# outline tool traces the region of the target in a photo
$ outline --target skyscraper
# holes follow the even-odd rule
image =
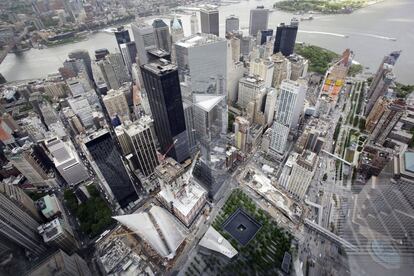
[[[161,19],[155,19],[152,24],[154,31],[154,36],[156,45],[158,49],[161,49],[167,52],[171,52],[171,38],[168,25]]]
[[[402,51],[395,51],[384,57],[372,81],[365,99],[369,99],[365,107],[364,114],[366,117],[370,113],[377,100],[387,92],[390,85],[394,79],[393,71],[393,67],[396,63]]]
[[[273,29],[268,29],[264,30],[260,30],[260,35],[258,41],[259,39],[260,45],[262,45],[269,41],[268,40],[272,38],[273,34]]]
[[[299,24],[297,19],[293,18],[291,21],[290,25],[286,25],[285,23],[282,23],[277,27],[275,39],[273,52],[274,54],[280,52],[285,56],[289,56],[293,53],[297,34],[298,30],[298,24]]]
[[[91,59],[89,54],[87,50],[76,50],[69,53],[68,57],[72,59],[79,59],[83,60],[86,66],[87,72],[88,75],[90,80],[93,80],[92,70],[91,63]]]
[[[31,185],[38,187],[44,187],[53,186],[56,184],[53,178],[50,174],[50,169],[47,164],[43,161],[43,155],[44,153],[40,147],[30,142],[26,142],[22,147],[18,147],[14,148],[10,151],[5,152],[5,154],[8,159],[13,165],[16,168],[24,175]]]
[[[194,175],[198,178],[203,186],[207,189],[210,198],[214,198],[218,193],[223,184],[226,179],[227,174],[226,165],[226,153],[227,115],[227,109],[226,94],[223,83],[224,79],[219,76],[213,81],[218,82],[212,84],[204,94],[194,94],[194,125],[197,139],[200,143],[200,150],[201,154],[200,159],[194,171]]]
[[[124,155],[132,154],[134,156],[131,158],[134,169],[139,169],[142,174],[147,177],[153,174],[155,168],[158,164],[158,160],[156,152],[155,139],[155,133],[153,133],[153,127],[154,121],[148,116],[144,116],[133,122],[116,128],[116,133]]]
[[[158,62],[154,62],[141,66],[142,74],[145,88],[147,92],[152,114],[154,119],[155,129],[161,148],[161,152],[175,159],[176,161],[181,163],[189,157],[189,151],[181,93],[180,84],[178,74],[177,67],[169,63],[165,60],[159,60]]]
[[[102,97],[103,102],[110,118],[112,119],[117,116],[118,116],[122,123],[130,119],[130,113],[128,104],[127,99],[125,95],[130,90],[130,86],[124,86],[116,90],[110,89],[107,94]]]
[[[20,188],[1,183],[0,184],[0,238],[7,240],[35,254],[40,254],[46,250],[46,248],[37,232],[37,228],[41,220],[38,214],[35,216],[36,208],[32,200]]]
[[[255,9],[250,10],[249,34],[249,35],[255,37],[259,31],[268,29],[269,9],[265,9],[264,6],[257,6],[257,8]]]
[[[117,28],[115,32],[114,32],[117,44],[120,51],[121,51],[120,45],[123,44],[127,43],[131,41],[129,33],[127,29],[126,29],[122,26],[121,26]]]
[[[378,100],[367,118],[367,131],[371,133],[368,140],[373,143],[380,145],[383,145],[386,139],[404,113],[406,109],[406,105],[404,100],[400,99],[390,100],[383,98]]]
[[[215,34],[213,35],[219,36],[219,12],[217,9],[209,7],[205,7],[201,9],[200,10],[201,31],[201,32],[207,34]]]
[[[90,276],[92,275],[84,259],[83,259],[76,253],[70,256],[63,251],[59,250],[53,254],[44,259],[38,264],[29,271],[28,270],[28,275],[32,276],[55,275],[66,275],[70,276],[74,275],[83,276]]]
[[[263,80],[258,78],[259,77],[244,77],[239,80],[238,98],[238,102],[237,102],[239,107],[242,108],[246,109],[249,103],[254,101],[255,100],[257,95],[264,92],[266,89],[266,84]]]
[[[196,13],[193,13],[191,16],[190,20],[191,24],[191,35],[193,35],[199,32],[199,25],[197,15]]]
[[[132,70],[132,64],[136,62],[137,51],[135,42],[126,42],[128,43],[120,44],[120,50],[125,64],[130,74],[131,74]]]
[[[298,124],[300,115],[301,115],[306,94],[306,86],[294,81],[286,80],[282,81],[276,107],[275,119],[272,128],[272,135],[269,150],[278,154],[283,155],[285,152],[287,141],[290,129],[296,128]]]
[[[184,81],[184,76],[190,76],[191,90],[197,92],[204,93],[210,85],[210,78],[219,75],[226,76],[227,58],[227,44],[226,39],[218,37],[214,35],[202,33],[187,37],[175,43],[176,55],[176,61],[181,80]]]
[[[120,154],[115,146],[110,134],[107,130],[103,129],[85,138],[84,145],[86,149],[87,155],[99,178],[102,186],[108,195],[119,204],[121,208],[125,208],[131,203],[138,199],[138,196],[131,181],[122,161]]]
[[[234,15],[230,15],[230,16],[226,18],[225,25],[225,30],[226,34],[229,33],[236,32],[234,31],[239,31],[239,19],[238,17]]]
[[[105,48],[101,48],[103,49],[99,49],[95,50],[95,59],[97,60],[101,60],[105,58],[109,53],[109,51]]]
[[[141,65],[148,63],[149,59],[147,52],[148,50],[156,49],[156,42],[154,36],[154,31],[153,27],[147,24],[140,22],[134,22],[131,26],[137,51],[137,56]]]

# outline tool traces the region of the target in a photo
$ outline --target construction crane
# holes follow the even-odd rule
[[[173,147],[177,142],[178,140],[179,139],[175,139],[173,143],[169,146],[167,150],[164,154],[165,155],[162,155],[159,159],[159,161],[163,161],[168,153]]]

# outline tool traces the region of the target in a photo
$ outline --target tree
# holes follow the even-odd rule
[[[327,173],[326,172],[323,176],[322,180],[325,181],[326,181],[328,176],[327,177]]]

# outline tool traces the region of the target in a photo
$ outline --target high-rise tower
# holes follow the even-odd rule
[[[274,54],[280,52],[285,56],[289,56],[289,55],[293,54],[296,38],[298,30],[298,24],[299,24],[297,19],[293,18],[291,21],[290,25],[286,25],[285,23],[282,23],[277,27],[275,39],[273,52]]]
[[[201,31],[203,33],[209,34],[213,34],[217,36],[219,36],[219,12],[217,9],[209,7],[205,7],[200,10]]]
[[[141,70],[145,88],[146,89],[152,114],[154,119],[155,129],[161,148],[162,153],[173,158],[178,162],[182,162],[189,157],[189,149],[181,94],[180,83],[179,81],[177,67],[169,63],[165,60],[161,59],[158,61],[141,66]]]
[[[257,8],[255,9],[250,10],[249,36],[256,36],[258,32],[259,31],[268,29],[269,9],[265,9],[264,6],[257,6]]]

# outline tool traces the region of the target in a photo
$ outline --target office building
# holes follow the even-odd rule
[[[171,21],[171,41],[173,44],[184,37],[184,33],[182,24],[180,19],[178,19],[175,15],[174,17]],[[172,46],[171,44],[170,47]]]
[[[192,13],[190,20],[191,28],[191,35],[193,35],[199,32],[199,21],[198,23],[197,13]]]
[[[130,179],[120,155],[114,143],[110,134],[107,130],[103,129],[89,136],[84,139],[84,143],[85,151],[90,162],[100,180],[101,184],[107,195],[117,202],[118,202],[121,208],[125,208],[131,203],[137,200],[138,196]]]
[[[228,66],[227,85],[227,89],[228,93],[227,98],[229,105],[232,105],[237,102],[238,95],[239,81],[245,74],[246,73],[246,69],[244,66],[243,62],[240,62],[240,61],[233,64],[229,67]]]
[[[296,81],[300,78],[302,78],[306,77],[308,69],[309,64],[308,60],[304,58],[301,56],[294,54],[293,54],[288,57],[288,59],[290,63],[290,79],[294,81]]]
[[[115,32],[114,32],[117,44],[120,51],[122,53],[120,45],[123,44],[130,42],[131,42],[130,36],[128,30],[126,29],[122,26],[121,26],[117,28],[116,28]]]
[[[175,44],[176,54],[176,61],[180,78],[183,82],[185,76],[190,76],[191,90],[198,93],[205,93],[209,85],[211,79],[219,75],[226,77],[227,69],[227,43],[226,39],[218,37],[214,35],[202,33],[187,37],[179,41]]]
[[[350,248],[346,249],[348,258],[358,267],[351,267],[351,274],[380,275],[389,275],[394,273],[400,275],[410,275],[413,269],[411,260],[414,255],[414,238],[411,230],[414,223],[413,216],[413,181],[414,177],[413,170],[413,151],[404,151],[389,159],[382,171],[377,177],[372,177],[369,181],[358,187],[358,191],[354,194],[347,212],[340,213],[341,222],[338,233],[340,237],[355,246],[357,250]]]
[[[77,50],[70,52],[68,56],[70,59],[74,59],[83,60],[83,61],[86,66],[87,73],[90,80],[93,80],[92,70],[91,63],[91,59],[89,54],[87,50]]]
[[[163,50],[167,52],[171,52],[171,38],[168,25],[161,19],[155,19],[152,24],[154,32],[154,37],[157,48]]]
[[[71,256],[67,254],[62,250],[58,250],[53,254],[49,256],[45,259],[42,259],[40,263],[35,265],[33,268],[28,271],[28,275],[31,276],[59,275],[76,276],[90,276],[92,275],[84,259],[83,259],[78,255],[76,253]]]
[[[5,152],[7,159],[11,162],[14,167],[20,171],[26,178],[30,184],[36,187],[47,187],[56,185],[52,174],[50,172],[51,164],[46,163],[51,160],[45,160],[47,157],[43,151],[40,147],[30,142],[26,142],[22,147],[17,147]]]
[[[268,42],[272,39],[273,33],[273,29],[268,29],[266,30],[260,30],[260,34],[259,32],[258,35],[257,41],[258,45],[263,45],[267,42]]]
[[[269,148],[270,152],[276,152],[282,156],[285,152],[288,137],[290,129],[294,130],[297,126],[299,122],[299,119],[302,113],[304,101],[307,87],[295,81],[285,80],[281,84],[277,102],[274,122],[272,128],[272,136],[270,146]]]
[[[256,76],[264,81],[266,88],[271,87],[273,78],[274,70],[274,64],[271,60],[261,59],[257,58],[257,59],[251,61],[250,64],[249,71],[249,75],[251,75]]]
[[[231,61],[235,63],[240,61],[240,39],[234,36],[230,37],[232,38],[228,38],[229,45],[228,47],[230,50],[230,54],[228,54],[228,58],[231,57]]]
[[[228,121],[227,110],[226,93],[223,88],[223,79],[218,76],[216,83],[212,83],[210,88],[216,93],[198,94],[194,94],[194,126],[196,133],[197,140],[200,144],[200,149],[201,155],[193,174],[198,178],[207,191],[210,198],[215,198],[227,177],[226,162],[226,149],[227,119]]]
[[[266,95],[264,112],[265,120],[266,125],[269,126],[271,125],[274,119],[274,116],[276,108],[277,97],[277,93],[276,89],[272,88],[268,88],[267,91]]]
[[[95,50],[95,58],[97,61],[100,60],[104,59],[109,53],[109,52],[106,48],[103,48]]]
[[[57,195],[51,194],[53,195],[46,195],[36,201],[36,205],[38,209],[48,221],[52,220],[55,218],[61,218],[67,221],[67,216],[62,204],[56,196]]]
[[[93,126],[93,122],[92,109],[87,99],[83,96],[78,96],[71,99],[68,99],[68,103],[69,105],[73,111],[79,118],[85,128],[87,128]]]
[[[199,184],[192,180],[192,169],[194,165],[186,172],[184,166],[178,163],[173,158],[167,158],[163,163],[156,167],[155,174],[160,184],[161,189],[157,196],[157,197],[165,207],[171,211],[176,217],[188,227],[192,224],[197,216],[202,210],[206,202],[206,195],[207,193]]]
[[[181,20],[177,19],[177,18],[175,15],[174,17],[171,21],[171,43],[172,41],[171,48],[171,62],[174,64],[176,64],[176,56],[175,43],[180,40],[184,38],[184,33],[182,25]]]
[[[155,143],[154,122],[149,116],[143,116],[137,120],[116,128],[116,134],[122,149],[122,154],[125,156],[132,154],[131,162],[132,162],[134,170],[139,169],[142,174],[147,177],[153,174],[155,168],[158,164],[158,161]]]
[[[197,144],[196,135],[194,129],[194,120],[193,103],[191,99],[187,99],[183,98],[183,107],[186,126],[186,129],[188,141],[190,149],[190,153],[193,153],[196,148]]]
[[[247,59],[249,56],[253,48],[254,42],[253,38],[250,36],[244,36],[240,38],[240,52],[243,57]]]
[[[290,79],[291,75],[291,68],[290,61],[279,52],[280,53],[273,54],[271,57],[272,62],[274,63],[274,68],[272,82],[272,87],[276,88],[280,86],[281,82],[286,79]]]
[[[38,230],[40,236],[42,236],[44,242],[51,247],[55,247],[63,250],[69,254],[75,252],[79,248],[76,240],[70,227],[68,223],[62,219],[56,218],[49,222],[39,226],[37,230]]]
[[[148,63],[149,59],[147,52],[149,50],[156,49],[156,44],[153,27],[147,24],[140,22],[135,22],[131,24],[131,26],[137,51],[137,57],[139,61],[140,65]]]
[[[130,74],[132,73],[132,64],[136,62],[137,51],[135,42],[129,42],[119,45],[120,47],[120,49],[125,65],[127,68]]]
[[[63,62],[63,66],[64,67],[59,70],[63,78],[65,79],[78,76],[81,72],[87,72],[87,67],[84,60],[82,59],[76,59],[68,58]]]
[[[178,75],[177,67],[169,63],[165,59],[147,64],[141,67],[144,84],[146,91],[149,91],[148,98],[154,120],[155,129],[162,153],[174,158],[177,162],[181,163],[189,157],[189,150],[181,93],[180,85]]]
[[[234,127],[235,139],[235,144],[236,148],[245,153],[248,153],[249,149],[248,148],[248,143],[247,143],[249,132],[250,127],[250,123],[246,118],[239,116],[238,115],[235,119],[233,127]]]
[[[107,76],[108,80],[108,86],[112,89],[118,89],[123,83],[128,82],[130,81],[130,77],[126,67],[123,60],[122,55],[121,53],[112,53],[108,55],[107,55],[105,59],[109,62],[111,68],[109,68],[108,63],[104,63],[105,72]],[[113,73],[115,75],[112,75],[112,71]]]
[[[265,9],[264,6],[257,6],[257,8],[255,9],[250,10],[249,32],[250,37],[251,36],[256,37],[259,31],[268,29],[269,11],[269,9]]]
[[[213,34],[217,36],[219,36],[219,13],[218,9],[206,6],[201,9],[200,10],[201,33],[208,34]]]
[[[406,108],[406,104],[404,100],[400,99],[393,100],[389,100],[384,98],[378,100],[367,118],[366,126],[367,131],[370,132],[369,141],[375,144],[383,145],[388,136],[402,116],[405,114]]]
[[[281,23],[278,27],[277,26],[273,52],[275,54],[279,52],[280,52],[285,56],[289,56],[293,54],[298,30],[298,20],[294,18],[291,21],[290,25],[286,25],[285,23]]]
[[[69,186],[73,186],[78,184],[88,179],[89,177],[88,172],[82,161],[78,155],[73,145],[70,141],[64,142],[57,138],[58,137],[54,137],[45,141],[46,146],[53,158],[53,162],[56,168]]]
[[[225,30],[226,34],[235,32],[239,31],[239,19],[238,17],[234,15],[231,15],[227,17],[225,21]]]
[[[130,85],[125,85],[116,90],[112,89],[107,92],[108,93],[101,98],[105,106],[106,110],[108,114],[111,119],[118,117],[122,123],[130,119],[130,113],[128,104],[126,94],[130,89]]]
[[[298,155],[292,166],[287,183],[286,190],[296,198],[301,200],[304,199],[306,193],[313,178],[317,164],[318,156],[313,152],[305,151],[300,155]]]
[[[393,73],[393,67],[396,63],[400,55],[401,51],[396,51],[384,57],[372,81],[365,99],[369,100],[365,106],[364,115],[368,116],[378,99],[386,94],[390,85],[394,81],[395,77]]]
[[[17,187],[5,185],[4,183],[0,183],[0,238],[10,242],[36,255],[42,254],[46,249],[46,248],[37,232],[37,228],[41,220],[40,216],[36,213],[36,208],[33,202],[28,195],[25,194],[24,191]]]
[[[251,76],[247,77],[244,77],[240,79],[239,84],[238,95],[238,99],[237,103],[240,108],[242,108],[246,109],[249,103],[254,102],[256,98],[256,96],[260,94],[265,92],[266,88],[266,84],[264,80],[256,76]]]

